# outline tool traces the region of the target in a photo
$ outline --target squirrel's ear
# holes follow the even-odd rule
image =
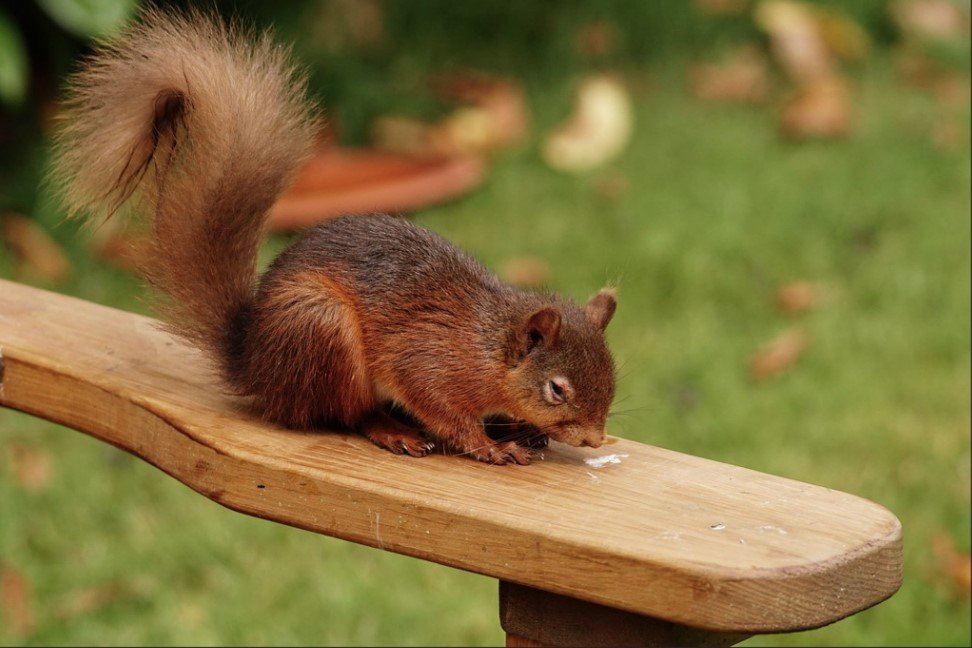
[[[584,311],[586,316],[599,330],[603,331],[611,320],[615,312],[617,305],[616,291],[612,288],[603,288],[585,304]]]
[[[531,315],[524,328],[523,335],[523,351],[527,353],[539,346],[551,347],[556,343],[561,325],[561,313],[554,307],[545,307]]]

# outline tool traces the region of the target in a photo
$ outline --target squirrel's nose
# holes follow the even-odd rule
[[[597,434],[589,436],[582,441],[582,445],[587,447],[598,448],[603,444],[606,437],[605,429],[601,429]]]

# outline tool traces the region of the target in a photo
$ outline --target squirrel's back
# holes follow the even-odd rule
[[[199,12],[175,13],[149,9],[124,33],[101,45],[71,80],[55,156],[54,179],[62,185],[70,212],[110,216],[131,201],[152,215],[153,247],[146,255],[145,270],[151,281],[171,297],[169,327],[223,359],[226,355],[228,323],[253,297],[256,256],[267,212],[313,146],[316,119],[304,96],[305,83],[288,59],[288,52],[265,35],[258,37]]]

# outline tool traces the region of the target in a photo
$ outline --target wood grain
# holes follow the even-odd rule
[[[549,448],[544,460],[527,467],[496,467],[442,454],[415,460],[381,451],[357,436],[333,431],[290,431],[264,424],[247,415],[242,403],[220,393],[201,355],[159,329],[151,319],[0,280],[0,351],[5,367],[0,386],[0,404],[67,425],[132,452],[221,505],[256,516],[608,606],[700,628],[732,632],[773,632],[818,627],[870,606],[892,595],[901,583],[901,528],[896,517],[878,504],[844,493],[625,440],[597,449]],[[598,468],[586,462],[608,455],[618,460]]]

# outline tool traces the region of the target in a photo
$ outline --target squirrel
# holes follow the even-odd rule
[[[227,390],[248,398],[264,419],[293,429],[338,424],[359,432],[379,446],[400,454],[424,456],[436,445],[493,464],[528,464],[548,438],[575,446],[601,446],[615,387],[615,368],[603,334],[617,306],[614,289],[603,289],[581,307],[563,297],[513,288],[440,236],[405,219],[381,214],[340,217],[309,228],[258,277],[256,264],[268,211],[310,153],[320,121],[306,94],[306,79],[291,62],[290,53],[270,39],[195,10],[182,13],[148,9],[118,37],[99,45],[70,80],[54,151],[53,177],[62,187],[68,213],[110,216],[131,202],[151,215],[152,239],[145,260],[147,280],[171,298],[164,307],[168,329],[202,349],[212,359]]]

